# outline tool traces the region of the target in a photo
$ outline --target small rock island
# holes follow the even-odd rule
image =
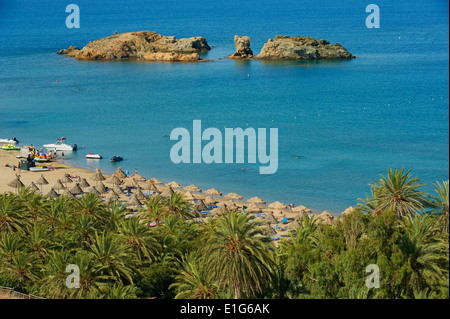
[[[269,39],[267,43],[265,43],[259,55],[255,56],[256,59],[277,60],[309,60],[332,59],[350,59],[355,57],[342,46],[338,43],[332,44],[325,40],[317,40],[311,37],[299,36],[293,37],[277,35],[273,40]]]
[[[204,37],[195,37],[178,39],[173,36],[164,36],[152,31],[141,31],[135,32],[117,34],[104,38],[90,42],[82,49],[72,46],[67,49],[60,50],[57,54],[62,54],[80,60],[102,60],[106,61],[123,60],[140,60],[151,61],[174,62],[188,62],[207,61],[200,58],[198,53],[208,51],[211,49]]]

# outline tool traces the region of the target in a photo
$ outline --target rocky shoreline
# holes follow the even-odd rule
[[[177,39],[173,36],[165,36],[152,31],[141,31],[117,34],[90,42],[82,49],[72,46],[56,53],[80,60],[115,61],[128,60],[135,60],[169,62],[198,62],[211,61],[200,58],[199,53],[211,50],[205,38],[201,36]],[[270,39],[265,44],[258,55],[254,55],[250,45],[251,39],[247,36],[241,36],[235,35],[234,40],[236,51],[227,58],[232,59],[288,60],[313,60],[336,59],[348,59],[357,58],[338,43],[332,44],[324,39],[318,40],[311,37],[299,36],[292,37],[277,35],[274,39]]]

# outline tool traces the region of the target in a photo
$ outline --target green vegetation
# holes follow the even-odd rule
[[[301,218],[289,237],[276,242],[265,236],[265,225],[256,222],[251,215],[233,212],[208,219],[207,223],[199,222],[191,212],[189,204],[176,192],[170,198],[152,197],[145,201],[139,217],[125,218],[130,210],[116,202],[106,205],[95,194],[85,194],[82,198],[72,199],[63,196],[51,199],[22,187],[17,194],[7,193],[0,195],[0,286],[14,287],[16,290],[48,298],[346,298],[449,298],[449,256],[448,223],[449,204],[448,181],[435,184],[436,194],[430,195],[420,190],[421,183],[408,172],[391,170],[371,187],[371,194],[362,200],[354,212],[338,218],[331,224],[321,223],[319,218]],[[80,268],[80,287],[69,289],[66,285],[66,268],[71,263]],[[366,288],[366,266],[376,264],[380,271],[379,288]]]

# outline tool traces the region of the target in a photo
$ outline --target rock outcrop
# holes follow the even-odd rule
[[[259,55],[254,57],[259,59],[282,60],[302,60],[304,59],[309,60],[332,59],[346,59],[355,58],[354,56],[338,43],[332,44],[325,40],[317,40],[311,37],[298,36],[296,37],[283,36],[277,35],[273,40],[271,39],[266,43],[264,45]]]
[[[244,36],[240,37],[237,35],[235,35],[234,39],[236,50],[237,51],[228,58],[233,59],[248,59],[253,57],[253,53],[251,49],[250,48],[250,39],[248,36]]]
[[[74,46],[67,49],[59,51],[58,54],[65,54],[80,60],[122,60],[141,59],[151,61],[158,61],[173,62],[177,61],[188,62],[193,62],[201,60],[197,52],[203,52],[211,49],[204,37],[195,37],[178,39],[173,36],[164,36],[155,32],[149,31],[134,32],[117,34],[108,37],[93,41],[80,50]]]

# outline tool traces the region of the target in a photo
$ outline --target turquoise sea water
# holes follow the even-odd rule
[[[319,211],[326,209],[338,214],[370,190],[368,185],[389,167],[406,167],[428,184],[424,190],[431,191],[433,181],[449,179],[449,10],[447,1],[377,1],[381,14],[381,29],[367,29],[365,7],[372,2],[344,1],[333,4],[328,1],[224,1],[182,1],[178,0],[134,1],[8,1],[0,0],[0,138],[15,136],[24,143],[43,145],[64,136],[85,149],[66,156],[66,161],[82,166],[99,167],[110,173],[119,165],[130,172],[137,168],[141,175],[167,181],[175,180],[184,185],[192,183],[204,189],[214,187],[225,193],[234,191],[248,198],[256,195],[269,202],[277,200],[287,203],[302,204]],[[193,119],[201,119],[203,127],[279,128],[279,168],[275,175],[258,175],[259,164],[245,164],[246,172],[241,171],[243,164],[172,164],[169,155],[173,142],[165,138],[176,126],[191,129]],[[213,49],[202,56],[215,61],[210,63],[179,64],[124,62],[82,62],[54,54],[60,49],[75,45],[81,48],[90,41],[113,34],[139,30],[151,30],[178,38],[203,35]],[[268,62],[219,59],[234,52],[234,34],[251,36],[251,46],[256,55],[267,40],[278,35],[307,35],[340,43],[359,58],[350,61],[318,62]],[[65,8],[70,2],[79,5],[81,13],[81,29],[67,29]],[[87,152],[101,153],[106,159],[99,161],[87,161],[84,157]],[[115,154],[123,155],[126,159],[119,164],[111,164],[108,158]]]

